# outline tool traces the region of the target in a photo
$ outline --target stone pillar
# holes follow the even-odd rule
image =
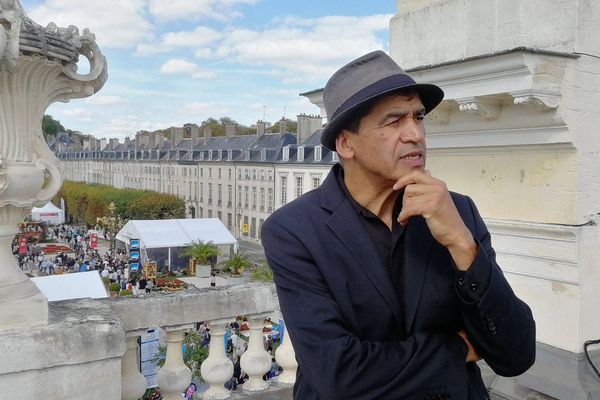
[[[32,207],[43,205],[57,193],[62,183],[62,178],[58,169],[59,161],[49,149],[42,135],[41,121],[46,108],[55,101],[67,102],[71,99],[90,96],[102,87],[106,79],[106,62],[95,42],[95,37],[86,29],[81,36],[75,26],[60,30],[53,22],[44,28],[28,18],[18,1],[0,1],[0,98],[0,187],[0,330],[46,324],[48,320],[48,301],[18,267],[11,251],[11,241],[17,230],[17,224],[28,215]],[[80,54],[89,59],[90,71],[87,75],[78,75],[76,64]]]
[[[250,317],[249,323],[250,325],[250,336],[248,348],[241,358],[240,362],[242,370],[248,374],[249,378],[247,382],[243,384],[243,389],[247,391],[260,391],[264,390],[268,387],[268,383],[262,379],[263,375],[270,370],[271,364],[271,358],[264,347],[263,336],[262,332],[264,321],[264,316]]]
[[[157,382],[165,400],[181,400],[181,393],[185,391],[188,386],[191,382],[192,376],[192,372],[185,364],[183,360],[182,349],[182,343],[185,336],[185,331],[190,328],[189,324],[184,326],[166,327],[165,330],[167,333],[167,348],[165,364],[160,370],[157,377]]]
[[[224,388],[224,383],[228,381],[233,375],[233,363],[225,356],[225,346],[224,342],[225,328],[225,321],[215,321],[211,323],[211,338],[208,358],[201,364],[201,374],[203,378],[210,386],[208,390],[204,392],[202,399],[207,400],[213,400],[228,399],[230,396],[230,392]]]
[[[277,381],[286,384],[294,384],[296,380],[296,373],[298,365],[296,360],[295,353],[290,336],[287,332],[284,332],[283,342],[277,349],[275,353],[276,362],[283,368],[283,373],[277,377]]]
[[[126,339],[127,350],[122,360],[121,377],[121,400],[136,400],[142,397],[146,390],[147,384],[146,378],[139,372],[138,365],[138,339],[140,335],[140,331],[128,332]]]

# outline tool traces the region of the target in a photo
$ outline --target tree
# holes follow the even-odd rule
[[[252,263],[246,256],[241,253],[238,253],[226,260],[219,264],[220,268],[224,271],[232,275],[240,275],[243,271],[252,267]]]
[[[297,122],[286,118],[287,124],[287,132],[293,133],[297,132]],[[278,121],[273,124],[269,130],[273,133],[279,133],[280,127],[280,121]]]
[[[42,131],[45,139],[49,135],[55,135],[59,132],[65,132],[65,128],[59,121],[54,119],[51,115],[44,115],[42,119]]]

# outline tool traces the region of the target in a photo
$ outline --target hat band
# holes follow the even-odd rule
[[[334,119],[341,114],[366,100],[373,98],[396,89],[400,89],[406,87],[417,84],[410,76],[403,74],[395,74],[387,77],[375,82],[356,93],[339,106],[331,118],[330,121]]]

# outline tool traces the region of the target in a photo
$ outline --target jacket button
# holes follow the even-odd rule
[[[473,292],[477,291],[477,285],[476,283],[472,283],[470,286],[470,290]]]
[[[457,281],[459,286],[463,286],[464,284],[464,280],[462,277],[457,279],[459,280]]]

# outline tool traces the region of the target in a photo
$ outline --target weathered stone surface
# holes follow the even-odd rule
[[[221,319],[227,319],[240,315],[256,314],[273,311],[279,307],[273,284],[255,283],[245,285],[226,287],[216,287],[201,289],[191,288],[183,292],[164,295],[150,295],[133,298],[113,298],[98,301],[108,306],[122,319],[125,330],[129,331],[154,327],[174,326]]]

